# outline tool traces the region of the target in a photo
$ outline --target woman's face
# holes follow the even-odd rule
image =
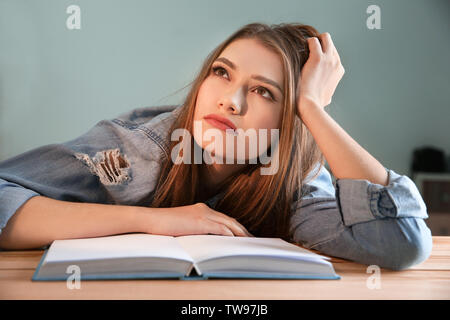
[[[193,135],[196,143],[203,148],[209,150],[213,156],[225,159],[225,151],[230,159],[247,159],[255,157],[249,155],[249,144],[258,145],[260,137],[266,139],[266,148],[262,150],[256,149],[259,156],[271,145],[271,129],[280,129],[283,98],[283,67],[281,58],[275,53],[269,50],[254,39],[239,39],[231,43],[212,64],[209,74],[200,87],[197,97],[194,116],[194,124]],[[212,123],[203,118],[211,114],[218,115],[231,121],[237,129],[231,134],[219,129]],[[205,132],[210,129],[221,135],[222,148],[214,144],[214,138],[205,138]],[[245,140],[245,157],[237,153],[237,144],[242,144]],[[251,132],[255,133],[256,140],[248,138],[243,139],[246,131],[248,137],[252,136]],[[201,125],[201,130],[195,130],[196,122]],[[265,133],[259,129],[267,129],[267,133]]]

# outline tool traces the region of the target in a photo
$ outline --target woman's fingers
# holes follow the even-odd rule
[[[207,219],[204,226],[204,233],[209,234],[214,234],[228,236],[234,236],[234,234],[226,225]]]
[[[320,35],[321,39],[323,45],[322,46],[324,49],[325,54],[328,54],[332,56],[336,62],[336,63],[340,64],[340,57],[338,52],[335,46],[330,34],[327,32]]]
[[[246,229],[246,228],[235,219],[228,216],[222,213],[215,211],[208,215],[207,217],[213,221],[223,224],[229,228],[235,235],[242,236],[252,236]]]
[[[316,57],[320,57],[323,53],[321,45],[318,38],[316,37],[311,37],[307,39],[308,43],[309,50],[310,52],[310,56]]]
[[[327,32],[320,34],[319,37],[320,38],[322,47],[325,54],[330,53],[332,52],[334,48],[334,44],[332,40],[331,35]]]

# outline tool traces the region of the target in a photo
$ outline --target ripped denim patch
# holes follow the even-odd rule
[[[75,157],[85,163],[89,168],[91,172],[99,177],[101,182],[105,185],[115,185],[123,183],[131,179],[129,173],[130,167],[129,162],[125,155],[120,155],[120,150],[117,148],[97,152],[95,156],[91,159],[87,154],[79,153],[75,153]]]

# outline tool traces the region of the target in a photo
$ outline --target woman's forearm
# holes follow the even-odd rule
[[[388,174],[383,165],[358,144],[350,135],[346,133],[330,115],[325,110],[309,100],[305,99],[299,102],[305,104],[303,109],[304,111],[301,117],[304,123],[313,136],[315,140],[327,161],[334,176],[338,179],[365,179],[373,183],[386,186],[388,183]]]
[[[0,248],[16,250],[38,248],[49,244],[54,240],[59,239],[82,238],[94,237],[142,231],[143,209],[147,210],[144,218],[153,219],[154,208],[145,208],[133,206],[111,205],[104,204],[69,202],[57,200],[42,196],[36,196],[25,202],[10,219],[0,234]]]

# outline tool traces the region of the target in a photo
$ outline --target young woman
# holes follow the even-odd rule
[[[432,245],[431,234],[424,221],[428,217],[425,205],[415,185],[409,178],[384,167],[344,131],[325,111],[344,72],[340,59],[329,33],[320,34],[313,27],[296,23],[273,25],[251,23],[238,30],[222,43],[207,57],[184,102],[180,106],[135,109],[112,120],[102,120],[84,135],[65,143],[42,146],[0,163],[0,249],[25,249],[46,246],[56,239],[91,237],[134,232],[169,235],[208,234],[243,236],[278,237],[333,256],[396,270],[407,268],[428,258]],[[266,149],[257,151],[270,153],[271,163],[256,162],[192,161],[198,146],[212,159],[239,159],[237,152],[229,151],[246,129],[260,132],[268,135],[257,135],[257,145],[266,141]],[[212,129],[221,132],[212,146],[204,136]],[[251,159],[251,143],[245,143],[243,160]],[[183,145],[176,137],[176,129],[183,129]],[[324,165],[326,159],[336,180],[335,184]],[[272,132],[278,132],[278,140],[272,140]],[[269,169],[270,174],[262,174],[262,169]]]

